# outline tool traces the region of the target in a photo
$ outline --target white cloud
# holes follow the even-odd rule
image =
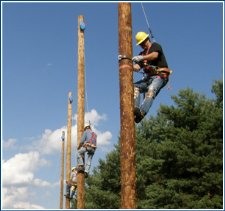
[[[100,146],[104,145],[104,146],[109,144],[110,141],[112,137],[112,134],[108,131],[107,131],[103,133],[102,133],[98,131],[96,131],[97,137],[97,145]]]
[[[94,109],[92,109],[91,112],[89,112],[85,113],[85,122],[89,123],[90,120],[91,125],[98,126],[99,121],[104,120],[106,120],[106,115],[104,114],[102,115],[98,114],[96,110]]]
[[[104,120],[108,119],[107,118],[105,114],[102,115],[98,114],[98,112],[94,109],[93,108],[90,112],[86,112],[85,115],[85,123],[89,123],[90,122],[92,126],[98,126],[99,121]],[[77,123],[77,114],[75,114],[73,118]]]
[[[33,181],[33,185],[40,187],[50,187],[51,185],[52,184],[46,181],[40,180],[42,179],[35,178]]]
[[[3,193],[2,197],[3,208],[8,208],[8,207],[12,208],[12,204],[15,204],[11,202],[22,201],[20,200],[25,201],[28,194],[28,188],[26,187],[22,187],[18,188],[14,187],[10,187],[6,188],[3,188],[2,194]]]
[[[17,154],[13,157],[6,161],[3,161],[2,171],[3,183],[5,185],[18,185],[29,184],[33,182],[34,178],[34,171],[40,166],[44,165],[48,162],[45,160],[40,158],[40,154],[36,151],[30,151],[32,152],[25,153],[21,153]]]
[[[59,181],[46,181],[36,177],[36,171],[41,172],[41,167],[44,166],[49,165],[50,161],[53,162],[52,155],[56,154],[60,155],[61,147],[61,141],[62,131],[65,131],[65,148],[66,150],[67,132],[67,126],[63,126],[60,128],[55,130],[45,129],[39,138],[32,138],[32,144],[30,145],[21,146],[24,151],[29,151],[26,153],[19,153],[7,160],[2,160],[2,184],[3,196],[2,203],[4,208],[15,209],[45,209],[36,203],[33,203],[35,197],[40,198],[37,192],[44,193],[40,195],[43,197],[47,190],[52,190],[59,187]],[[85,121],[90,121],[92,128],[97,134],[98,138],[97,140],[98,148],[106,149],[111,147],[110,141],[112,137],[111,131],[105,131],[97,130],[96,128],[99,124],[99,122],[107,119],[105,114],[101,115],[95,110],[93,108],[91,111],[85,114]],[[71,129],[72,153],[75,153],[77,142],[77,126],[75,123]],[[18,143],[16,139],[8,139],[4,144],[4,149],[15,146]],[[40,175],[47,175],[52,173],[52,169],[49,168]],[[52,193],[49,196],[44,196],[51,199]],[[58,162],[55,166],[54,167],[60,164]]]
[[[17,141],[16,139],[12,138],[8,139],[7,141],[3,141],[3,147],[6,148],[10,148],[14,147]]]
[[[2,176],[3,194],[2,203],[4,208],[17,209],[43,209],[43,207],[33,203],[31,203],[33,195],[36,195],[34,187],[39,188],[51,187],[51,184],[48,182],[35,177],[35,171],[40,167],[49,163],[45,159],[41,158],[40,153],[36,151],[31,151],[27,153],[19,153],[14,156],[8,160],[3,160],[2,171]]]
[[[43,207],[29,202],[29,197],[32,195],[30,191],[27,187],[10,187],[6,188],[3,188],[2,193],[2,208],[5,209],[44,209]]]
[[[32,204],[29,202],[16,202],[18,203],[14,204],[13,208],[16,209],[44,209],[44,207],[34,204]]]
[[[36,151],[37,149],[40,153],[47,154],[51,154],[52,152],[59,151],[61,147],[61,141],[62,131],[65,131],[65,135],[66,133],[66,128],[62,127],[64,128],[58,129],[57,129],[54,131],[52,131],[48,129],[45,130],[40,139],[40,140],[34,142],[34,143],[36,146]]]
[[[41,136],[40,140],[35,141],[33,147],[42,154],[50,154],[61,151],[61,141],[62,131],[65,131],[65,145],[66,147],[67,137],[67,126],[63,126],[62,128],[54,130],[46,129]],[[91,112],[87,112],[85,115],[85,122],[90,122],[93,129],[97,134],[98,136],[98,141],[97,139],[98,147],[109,145],[107,144],[111,143],[109,142],[112,137],[112,136],[111,132],[107,131],[103,132],[96,129],[96,128],[101,120],[106,120],[106,116],[105,114],[101,115],[94,109],[92,109]],[[76,124],[72,126],[71,131],[71,138],[72,146],[73,148],[77,146],[77,126]],[[74,119],[78,118],[75,114]]]

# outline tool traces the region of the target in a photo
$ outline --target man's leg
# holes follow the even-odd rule
[[[81,147],[78,151],[77,153],[78,153],[77,157],[78,171],[78,172],[83,171],[84,171],[84,155],[86,151],[86,148],[85,147]]]
[[[66,198],[70,198],[70,189],[71,187],[68,183],[66,186],[66,196],[65,194]]]
[[[71,188],[71,193],[70,198],[72,199],[74,197],[75,193],[76,187],[72,185]]]
[[[136,123],[139,123],[142,119],[144,116],[141,112],[139,107],[140,105],[140,93],[143,93],[147,91],[148,85],[148,81],[145,77],[145,79],[138,81],[134,83],[134,107],[135,105],[134,112],[134,119]]]
[[[145,98],[140,108],[141,114],[142,112],[145,116],[147,114],[155,98],[163,87],[165,86],[168,80],[166,79],[164,79],[158,76],[153,76],[152,79],[152,81],[148,88],[148,90],[145,96]]]
[[[85,166],[85,176],[88,177],[88,174],[90,170],[91,164],[92,159],[94,154],[94,149],[89,149],[87,155],[87,160]]]
[[[140,91],[139,87],[134,86],[134,104],[136,108],[139,108],[140,104]]]

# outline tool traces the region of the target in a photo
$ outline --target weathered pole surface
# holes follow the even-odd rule
[[[78,84],[78,95],[77,116],[77,146],[79,146],[81,137],[82,137],[84,126],[84,113],[85,107],[84,109],[85,101],[85,76],[84,51],[84,28],[80,27],[84,24],[84,18],[81,14],[79,17],[78,15]],[[84,187],[85,182],[84,179],[84,173],[80,171],[77,175],[77,208],[80,209],[84,209],[85,205],[84,198],[85,194]]]
[[[133,83],[133,65],[131,60],[132,56],[132,30],[131,7],[131,3],[118,3],[118,14],[119,36],[119,55],[123,55],[123,59],[119,60],[119,67],[120,89],[120,116],[121,120],[120,135],[121,138],[120,143],[120,153],[121,175],[121,208],[128,209],[136,208],[136,177],[135,152],[136,148],[135,139],[135,132],[134,117],[133,110],[134,112]]]
[[[70,180],[71,170],[71,135],[72,119],[72,92],[69,92],[68,95],[68,111],[67,128],[67,142],[66,159],[66,180],[68,181]],[[66,202],[65,206],[68,210],[70,207],[70,200],[66,198]]]
[[[66,132],[62,131],[62,135],[61,138],[62,142],[61,147],[61,169],[60,184],[60,209],[63,209],[63,196],[64,180],[64,147],[65,143],[64,145],[65,141],[64,143],[65,139],[65,133]]]

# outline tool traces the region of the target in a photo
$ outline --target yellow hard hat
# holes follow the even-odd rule
[[[142,43],[145,39],[149,37],[149,34],[148,34],[144,32],[139,32],[137,33],[135,39],[136,37],[136,42],[137,44],[135,45],[138,45]]]

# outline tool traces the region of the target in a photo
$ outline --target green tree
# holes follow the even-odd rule
[[[97,168],[94,169],[93,176],[92,176],[87,180],[86,201],[86,208],[107,209],[119,208],[120,200],[119,191],[120,193],[120,177],[119,148],[115,145],[115,149],[106,156],[106,160],[99,160],[99,164]]]
[[[181,90],[177,96],[173,96],[174,106],[161,105],[159,110],[156,116],[142,122],[137,128],[137,152],[136,156],[137,166],[137,204],[138,208],[154,209],[221,209],[223,205],[223,85],[222,81],[216,81],[211,88],[216,97],[215,99],[208,99],[204,96],[197,93],[190,89]],[[109,153],[105,161],[100,160],[99,165],[95,170],[93,176],[88,180],[87,199],[88,208],[108,208],[115,209],[120,207],[120,175],[119,148],[117,145],[115,149]]]

